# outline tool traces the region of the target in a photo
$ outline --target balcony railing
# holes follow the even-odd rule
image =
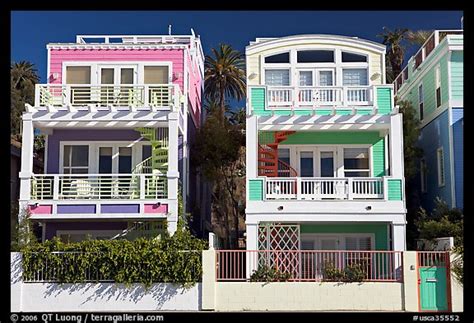
[[[168,178],[162,175],[148,174],[45,174],[35,175],[31,179],[31,199],[36,200],[69,200],[74,199],[78,200],[103,199],[156,199],[167,198]]]
[[[271,86],[267,86],[268,102],[269,109],[276,109],[292,107],[306,108],[326,106],[369,106],[373,100],[373,88],[369,86],[335,86],[313,87]]]
[[[133,107],[140,108],[142,107],[160,109],[169,109],[178,105],[180,97],[179,87],[173,84],[111,85],[71,84],[37,84],[35,95],[35,107],[63,107],[67,106],[82,107],[94,106],[98,108],[103,107]]]
[[[402,271],[402,251],[355,251],[337,250],[333,251],[319,250],[216,250],[217,269],[216,276],[216,281],[242,281],[249,280],[254,271],[268,267],[290,275],[289,281],[332,281],[337,280],[335,272],[343,272],[347,269],[352,269],[361,273],[362,281],[379,282],[403,282]]]
[[[264,194],[266,200],[280,200],[284,199],[293,200],[311,200],[334,199],[344,200],[361,199],[384,199],[384,178],[363,178],[359,177],[355,178],[307,178],[303,177],[281,178],[264,177]]]

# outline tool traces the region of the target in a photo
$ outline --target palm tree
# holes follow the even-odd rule
[[[37,70],[32,62],[25,61],[21,61],[18,63],[11,63],[11,74],[12,84],[15,89],[26,88],[24,86],[33,85],[39,82],[39,77],[37,74]]]
[[[434,31],[430,30],[419,30],[415,31],[409,30],[406,35],[406,38],[411,44],[416,45],[421,47],[428,39]]]
[[[238,100],[245,98],[246,86],[245,73],[244,68],[245,62],[242,53],[233,49],[230,45],[224,44],[220,44],[218,49],[212,49],[213,56],[206,55],[205,62],[205,84],[204,88],[205,96],[208,100],[218,103],[220,108],[219,117],[223,123],[225,111],[225,103],[227,98],[232,98]]]
[[[376,36],[383,38],[383,44],[387,45],[387,59],[390,64],[392,76],[395,78],[401,72],[405,53],[406,48],[404,44],[404,40],[406,40],[408,29],[404,28],[399,28],[392,31],[387,28],[388,27],[383,27],[384,32]]]

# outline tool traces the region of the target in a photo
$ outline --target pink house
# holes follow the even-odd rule
[[[175,232],[178,218],[178,199],[182,198],[188,212],[191,205],[199,202],[194,193],[201,184],[198,177],[190,175],[189,150],[196,130],[200,125],[204,67],[204,57],[199,36],[192,35],[125,35],[77,36],[74,43],[51,43],[47,45],[48,56],[47,83],[36,85],[34,106],[27,105],[23,118],[23,139],[20,194],[21,216],[28,214],[32,220],[43,223],[43,240],[55,236],[71,241],[83,240],[88,235],[97,238],[111,238],[118,234],[134,236],[159,234],[165,227],[171,233]],[[45,174],[34,174],[32,169],[33,157],[31,153],[34,129],[38,129],[46,135]]]

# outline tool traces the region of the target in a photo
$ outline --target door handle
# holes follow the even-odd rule
[[[435,278],[428,278],[424,281],[429,282],[436,282],[439,281]]]

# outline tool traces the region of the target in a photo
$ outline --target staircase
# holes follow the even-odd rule
[[[296,177],[297,175],[296,170],[286,163],[278,159],[278,147],[279,143],[286,140],[288,136],[294,133],[296,131],[279,131],[274,133],[274,142],[265,144],[259,144],[258,151],[258,176],[277,177]]]
[[[147,139],[151,144],[151,156],[135,166],[131,174],[166,174],[168,170],[168,141],[167,136],[163,135],[161,139],[157,135],[157,129],[141,127],[134,129],[139,132],[143,138]],[[166,194],[167,188],[167,179],[162,176],[145,177],[145,198],[155,198],[164,194]]]

